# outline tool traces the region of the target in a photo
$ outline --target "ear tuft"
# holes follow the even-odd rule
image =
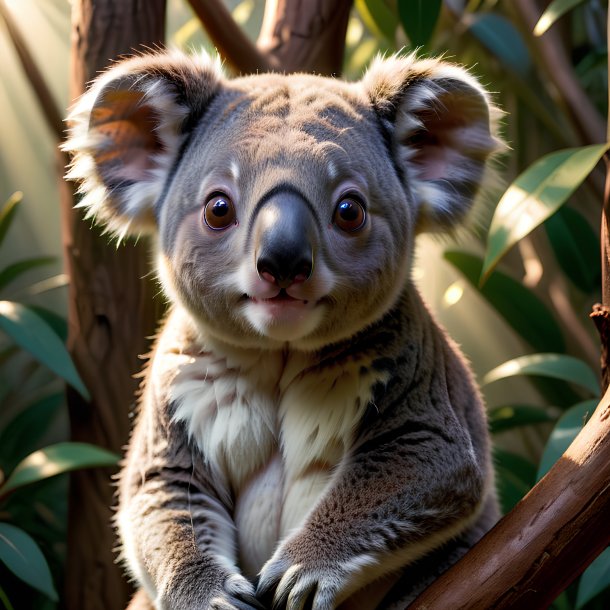
[[[492,103],[488,94],[473,76],[462,67],[436,59],[419,60],[413,55],[375,60],[362,82],[384,128],[390,135],[395,162],[404,175],[405,187],[410,190],[417,206],[417,229],[422,230],[449,229],[466,216],[483,181],[487,162],[490,157],[504,149],[504,145],[498,134],[498,124],[501,113]]]
[[[89,90],[76,103],[69,117],[69,136],[62,148],[74,155],[67,178],[81,182],[79,192],[84,196],[77,207],[85,209],[88,216],[98,219],[120,238],[128,234],[154,231],[156,224],[154,207],[182,144],[218,90],[222,77],[220,66],[206,55],[190,57],[178,52],[136,56],[117,63],[93,82]]]

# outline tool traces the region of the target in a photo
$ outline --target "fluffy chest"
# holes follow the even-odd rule
[[[355,431],[371,398],[371,388],[378,379],[366,356],[328,359],[320,364],[312,354],[271,352],[244,352],[202,348],[183,356],[169,384],[169,397],[175,406],[174,419],[184,423],[191,439],[200,449],[202,457],[216,473],[216,478],[235,500],[234,513],[241,559],[246,569],[257,570],[270,555],[277,541],[300,524],[327,488],[333,472],[350,449]]]

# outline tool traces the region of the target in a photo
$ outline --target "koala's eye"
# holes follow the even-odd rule
[[[335,209],[333,217],[333,224],[345,232],[355,232],[359,230],[364,226],[366,219],[366,214],[363,204],[355,196],[349,195],[341,198]]]
[[[236,223],[236,214],[233,202],[226,194],[220,193],[216,193],[206,203],[203,214],[203,218],[206,225],[213,230],[222,230],[227,228],[231,225]]]

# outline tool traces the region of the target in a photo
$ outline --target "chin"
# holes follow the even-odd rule
[[[301,340],[312,334],[319,326],[326,308],[323,304],[293,300],[278,301],[274,299],[261,300],[249,299],[245,304],[243,312],[246,319],[257,333],[275,342],[287,343]]]

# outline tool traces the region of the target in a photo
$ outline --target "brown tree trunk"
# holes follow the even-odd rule
[[[353,0],[267,0],[262,27],[256,45],[244,33],[235,22],[221,0],[189,0],[194,12],[198,16],[221,56],[239,73],[252,73],[273,70],[281,72],[311,72],[327,75],[340,75],[342,70],[347,25]]]
[[[79,371],[93,398],[88,404],[75,391],[69,391],[68,399],[73,441],[88,441],[120,453],[127,440],[137,381],[132,377],[141,367],[139,355],[147,352],[148,340],[155,328],[157,310],[152,304],[156,289],[150,280],[142,279],[149,275],[148,252],[143,244],[117,248],[108,238],[91,229],[91,222],[83,222],[80,211],[74,210],[72,194],[67,186],[62,194],[62,227],[65,261],[70,280],[68,299],[69,336],[68,345]],[[70,610],[113,610],[125,607],[130,590],[116,564],[116,542],[111,525],[113,494],[108,471],[88,470],[74,474],[71,480],[65,605]],[[73,6],[71,75],[71,95],[73,100],[84,91],[86,83],[118,56],[164,44],[165,0],[75,0]]]

